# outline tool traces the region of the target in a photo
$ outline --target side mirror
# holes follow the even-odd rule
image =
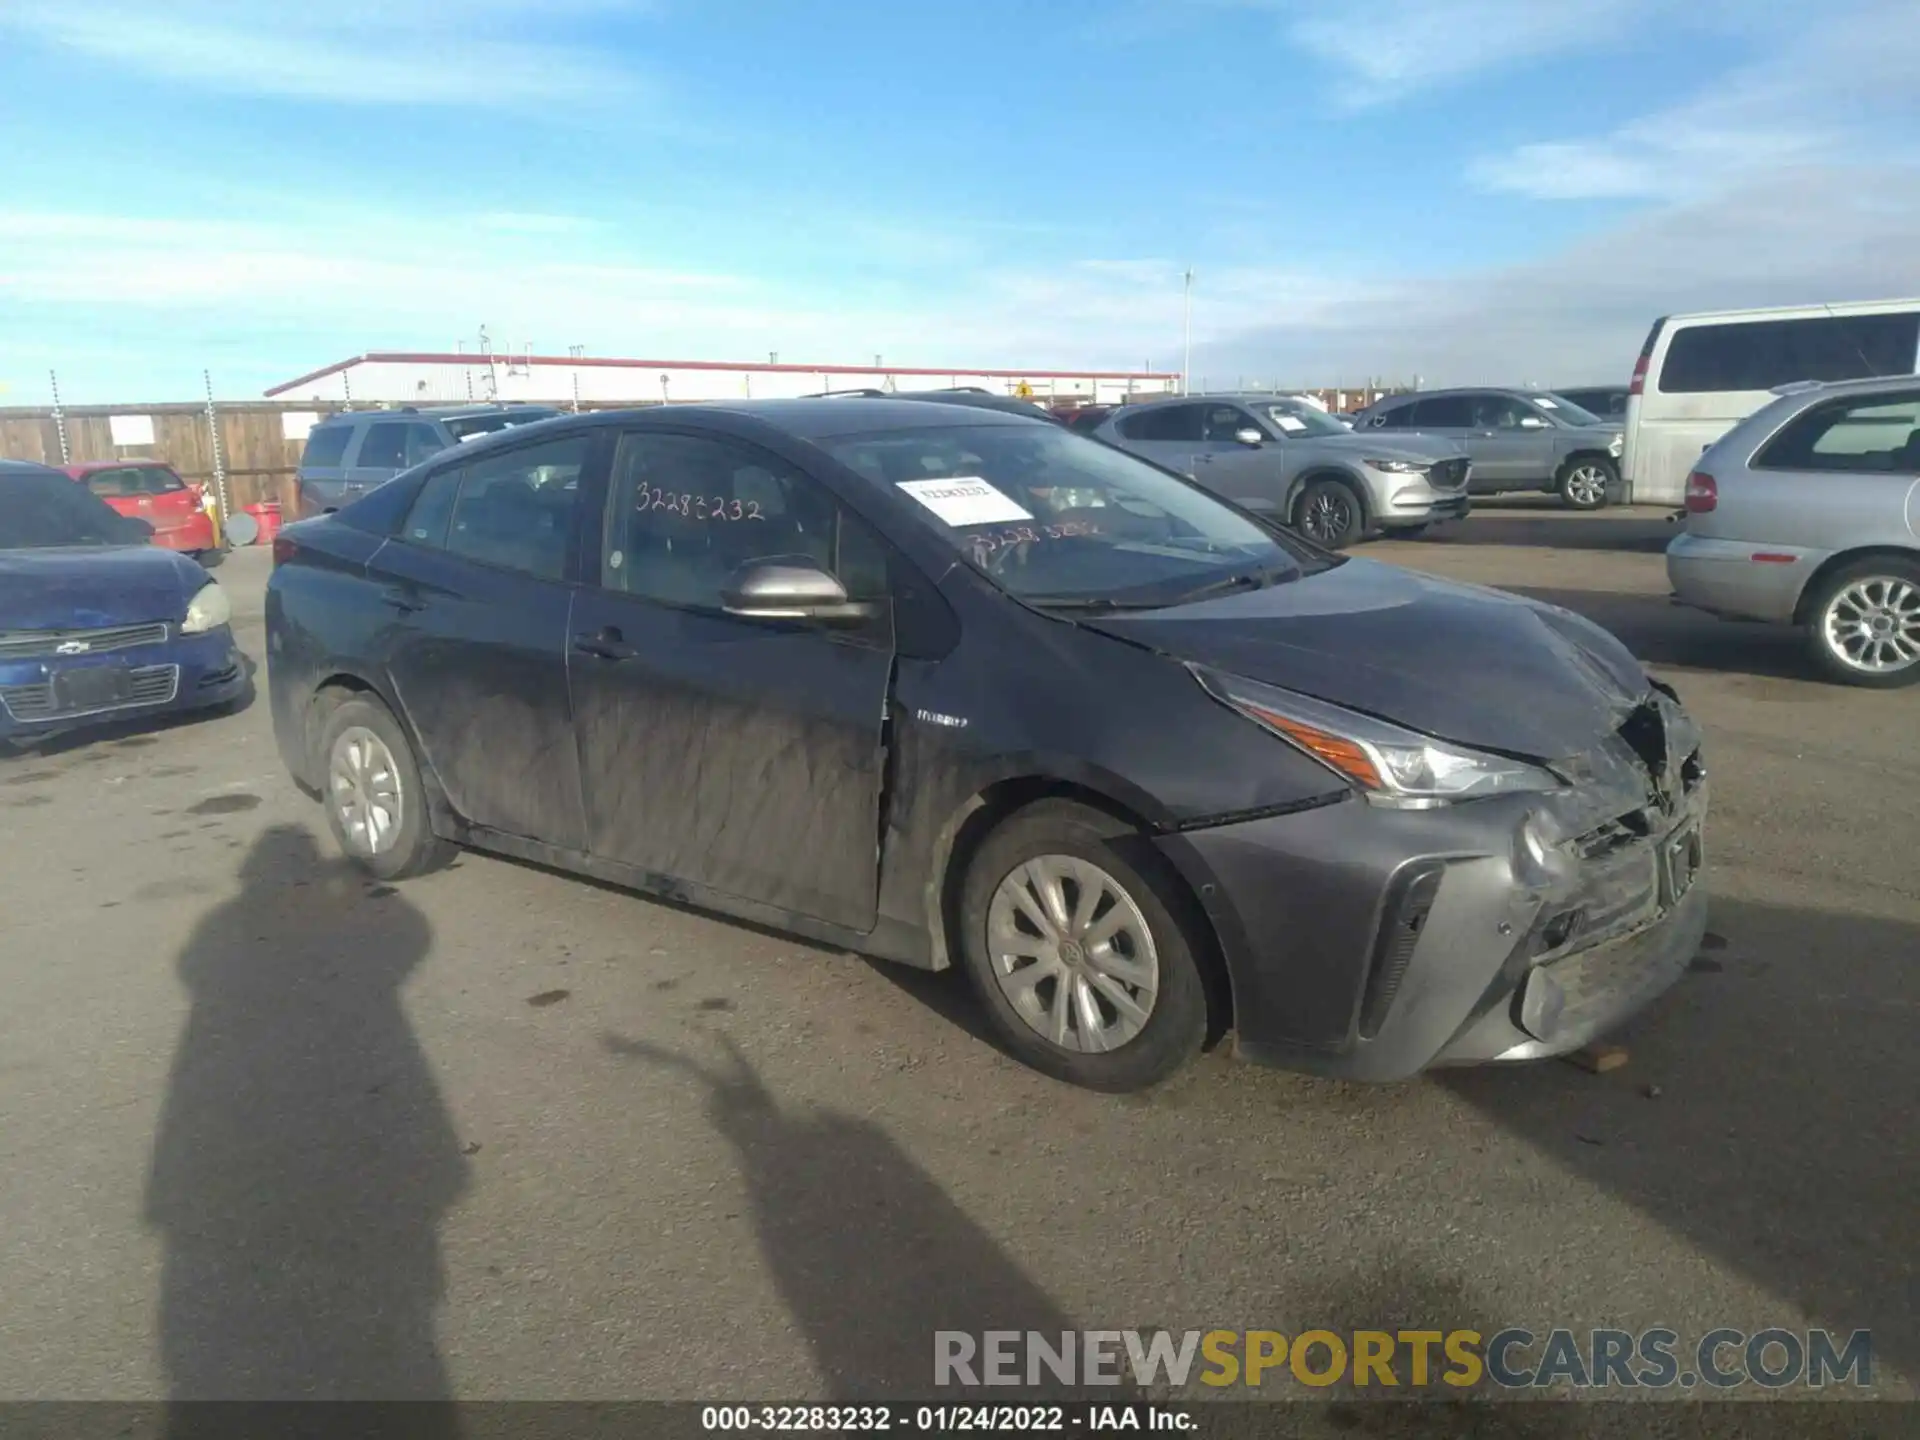
[[[869,618],[876,612],[873,604],[850,601],[842,582],[806,560],[797,559],[756,562],[736,570],[722,593],[722,608],[728,614],[743,618],[774,620],[802,620],[830,624],[852,624]]]
[[[1237,442],[1250,448],[1257,448],[1263,444],[1266,437],[1258,430],[1251,427],[1246,427],[1236,431],[1234,437]]]
[[[1538,416],[1529,415],[1521,417],[1519,422],[1520,428],[1528,430],[1536,430],[1548,428],[1548,421]]]

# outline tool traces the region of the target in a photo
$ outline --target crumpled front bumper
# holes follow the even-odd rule
[[[1655,696],[1670,754],[1656,788],[1623,741],[1582,757],[1574,783],[1550,795],[1518,795],[1423,811],[1381,809],[1356,801],[1165,837],[1162,848],[1193,884],[1219,935],[1232,983],[1237,1049],[1252,1059],[1351,1079],[1394,1080],[1440,1065],[1537,1058],[1577,1049],[1613,1028],[1672,984],[1685,970],[1705,931],[1707,900],[1701,875],[1708,790],[1697,730],[1676,704]]]

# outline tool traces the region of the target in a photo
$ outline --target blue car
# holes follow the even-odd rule
[[[85,487],[48,467],[0,460],[0,741],[21,742],[77,727],[231,704],[243,696],[249,683],[245,663],[231,636],[227,595],[196,561],[150,544],[152,530],[143,520],[119,515]]]

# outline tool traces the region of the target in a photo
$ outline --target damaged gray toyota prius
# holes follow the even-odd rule
[[[1707,923],[1701,840],[1708,790],[1696,726],[1614,637],[1569,611],[1319,550],[1147,462],[1039,421],[924,402],[801,400],[580,415],[522,427],[433,459],[351,505],[281,532],[267,601],[269,692],[280,751],[352,857],[383,879],[422,873],[460,844],[559,867],[914,966],[965,968],[1004,1047],[1049,1075],[1107,1091],[1150,1085],[1226,1033],[1252,1058],[1340,1077],[1390,1081],[1438,1065],[1534,1059],[1586,1045],[1681,976]]]

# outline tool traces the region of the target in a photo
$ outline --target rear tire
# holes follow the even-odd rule
[[[1871,556],[1838,568],[1819,585],[1809,602],[1809,641],[1816,665],[1828,680],[1860,687],[1890,689],[1920,683],[1920,563],[1891,556]]]
[[[1359,495],[1347,484],[1338,480],[1326,479],[1312,482],[1303,489],[1295,505],[1294,528],[1309,539],[1328,549],[1342,549],[1360,539],[1365,531],[1365,511]]]
[[[406,735],[390,711],[376,699],[357,694],[333,708],[322,731],[317,754],[329,827],[344,853],[358,865],[383,881],[424,874],[450,860],[456,848],[433,834],[419,770]]]
[[[1618,482],[1618,470],[1611,461],[1597,456],[1580,456],[1568,461],[1557,478],[1556,489],[1564,505],[1574,510],[1595,511],[1605,507]]]
[[[1093,1090],[1122,1093],[1146,1088],[1170,1076],[1202,1049],[1208,1030],[1207,988],[1200,965],[1201,930],[1183,886],[1135,829],[1098,810],[1074,802],[1048,799],[1016,813],[989,836],[970,863],[960,901],[961,955],[1004,1048],[1043,1074]]]

